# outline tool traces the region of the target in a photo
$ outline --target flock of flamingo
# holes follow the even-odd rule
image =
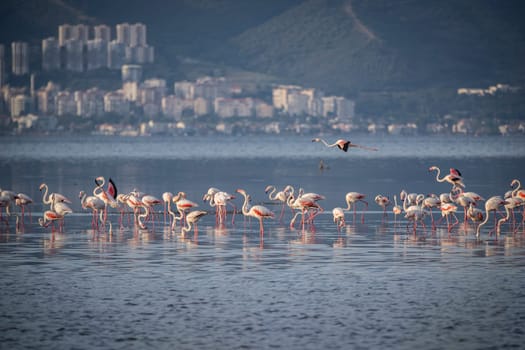
[[[419,223],[426,231],[426,222],[430,222],[433,231],[445,220],[448,233],[460,223],[456,213],[463,207],[463,222],[466,228],[470,220],[476,226],[476,237],[480,236],[482,227],[487,224],[491,213],[494,221],[494,226],[488,233],[499,235],[503,224],[507,223],[511,226],[510,230],[515,234],[521,229],[525,232],[525,190],[518,179],[511,180],[509,191],[502,195],[497,195],[486,199],[474,192],[465,192],[465,184],[459,170],[451,168],[448,174],[441,177],[441,170],[436,166],[431,166],[428,172],[436,172],[435,178],[436,182],[448,182],[451,186],[450,191],[437,195],[412,193],[402,190],[399,195],[400,203],[397,202],[397,195],[393,196],[393,202],[386,196],[379,194],[375,196],[374,201],[383,210],[383,221],[388,217],[389,206],[394,217],[394,225],[398,224],[397,217],[402,214],[407,221],[407,231],[411,224],[415,235]],[[135,225],[144,230],[150,224],[154,225],[156,214],[164,213],[164,223],[169,225],[171,230],[176,230],[179,221],[181,234],[185,234],[193,229],[197,234],[197,222],[209,212],[195,208],[200,207],[196,202],[189,200],[184,192],[173,193],[165,191],[160,198],[150,194],[143,193],[136,189],[126,194],[118,193],[114,182],[110,178],[106,184],[105,177],[96,177],[95,186],[90,196],[84,191],[79,191],[79,198],[82,209],[92,211],[92,229],[105,229],[109,207],[119,211],[119,223],[122,227],[127,214],[129,224],[132,218]],[[299,217],[303,232],[308,226],[313,228],[315,218],[324,211],[320,203],[325,197],[320,194],[310,192],[306,193],[301,187],[296,191],[292,185],[287,185],[281,190],[270,184],[264,190],[270,200],[281,205],[279,219],[282,225],[287,206],[292,213],[289,225],[293,229]],[[59,231],[64,229],[64,217],[74,212],[70,206],[71,200],[61,193],[49,193],[48,185],[44,183],[38,188],[43,192],[42,203],[50,206],[39,220],[39,224],[45,228],[51,225],[53,232],[57,221]],[[201,199],[215,210],[216,225],[225,225],[230,212],[232,225],[238,211],[234,201],[237,196],[211,186]],[[34,202],[28,195],[0,189],[0,221],[9,224],[8,218],[14,213],[17,225],[23,224],[26,207]],[[361,223],[364,223],[364,214],[369,209],[365,194],[357,192],[348,192],[345,196],[346,207],[337,207],[332,210],[334,224],[339,232],[346,224],[345,214],[352,211],[355,222],[357,204],[362,203]],[[243,188],[234,191],[243,197],[243,202],[240,212],[246,217],[252,217],[258,220],[260,235],[264,237],[264,219],[275,219],[275,213],[263,205],[251,205],[251,196]],[[336,147],[345,152],[352,147],[373,151],[378,149],[354,144],[346,140],[339,140],[332,145],[322,139],[316,138],[311,142],[321,142],[327,147]],[[164,211],[155,211],[155,206],[164,205]],[[13,212],[12,205],[18,206],[21,211]],[[517,220],[516,211],[521,212],[521,220]],[[435,220],[434,211],[438,213],[439,219]],[[478,207],[484,202],[484,211]]]

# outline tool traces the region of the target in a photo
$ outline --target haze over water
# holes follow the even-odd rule
[[[287,349],[354,348],[460,348],[521,347],[525,340],[524,234],[512,234],[506,224],[499,240],[489,234],[490,220],[479,241],[475,239],[473,225],[448,232],[444,228],[420,230],[415,237],[402,217],[396,226],[391,211],[387,221],[382,223],[381,210],[373,200],[376,194],[399,196],[399,192],[438,193],[449,191],[450,185],[436,182],[428,167],[436,164],[446,173],[451,166],[461,170],[468,190],[486,197],[505,194],[513,178],[524,180],[525,143],[521,137],[391,137],[356,135],[351,142],[379,148],[378,153],[354,149],[346,153],[311,142],[311,137],[242,137],[124,138],[87,137],[45,138],[0,138],[0,188],[26,193],[35,199],[32,222],[26,217],[24,228],[17,230],[14,219],[0,227],[0,290],[0,344],[7,348],[225,348],[283,348]],[[112,230],[92,231],[90,214],[79,206],[78,191],[92,192],[95,176],[111,177],[122,194],[137,188],[160,198],[164,191],[183,191],[209,213],[198,223],[199,233],[181,237],[179,229],[171,232],[161,216],[144,231],[126,223],[119,229],[117,211],[111,211]],[[217,228],[212,208],[200,198],[212,186],[231,193],[242,187],[253,197],[253,204],[262,203],[279,214],[280,205],[270,203],[264,189],[269,183],[281,188],[288,184],[327,196],[320,204],[326,210],[315,219],[315,229],[289,228],[290,213],[287,208],[284,222],[266,220],[264,241],[260,240],[256,219],[248,223],[241,214]],[[65,233],[53,233],[35,223],[44,208],[38,186],[45,181],[53,192],[61,192],[72,200],[74,213],[65,219]],[[352,190],[366,194],[369,205],[364,225],[347,213],[347,226],[339,233],[332,220],[331,208],[346,206],[344,195]],[[328,169],[318,169],[322,159]],[[240,209],[242,197],[234,201]]]

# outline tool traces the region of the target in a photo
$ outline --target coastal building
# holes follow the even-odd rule
[[[104,111],[107,113],[113,113],[119,115],[125,115],[129,114],[130,110],[130,102],[126,99],[121,89],[116,91],[109,92],[104,95]]]
[[[194,106],[194,99],[183,99],[178,96],[174,95],[163,96],[161,103],[162,112],[165,116],[172,117],[175,119],[180,119],[183,114],[192,114]]]
[[[55,100],[60,90],[60,86],[57,85],[49,81],[46,86],[41,88],[37,90],[36,94],[37,106],[37,110],[38,114],[43,115],[50,115],[54,114],[56,109],[55,106]]]
[[[77,115],[77,108],[74,95],[68,91],[59,91],[55,98],[56,115],[58,116],[73,115]]]
[[[12,96],[10,101],[10,105],[11,117],[17,117],[27,113],[30,112],[32,106],[31,105],[32,100],[29,96],[22,94],[17,94],[19,95]]]
[[[195,85],[193,82],[185,81],[174,82],[174,94],[180,98],[185,99],[194,99],[195,97]]]
[[[124,65],[122,65],[121,70],[122,81],[125,82],[140,82],[142,79],[142,66],[138,65],[128,64]]]
[[[86,117],[100,116],[104,114],[104,92],[96,87],[83,91],[75,91],[75,100],[77,108],[76,114],[79,116]]]

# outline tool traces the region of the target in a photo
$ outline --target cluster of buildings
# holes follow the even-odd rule
[[[145,64],[154,62],[154,47],[147,44],[147,30],[146,25],[139,23],[123,23],[115,25],[115,33],[113,37],[111,27],[105,24],[92,26],[81,24],[72,25],[66,24],[58,26],[58,37],[49,37],[42,40],[41,47],[41,69],[44,71],[65,70],[77,72],[82,72],[101,68],[120,69],[122,65],[130,63]],[[11,75],[22,75],[30,73],[30,56],[31,52],[29,43],[20,41],[11,42]],[[7,51],[5,45],[0,45],[0,86],[5,82]]]
[[[355,121],[355,101],[339,96],[327,96],[322,90],[294,85],[278,85],[273,87],[270,96],[263,95],[254,83],[233,81],[224,77],[202,77],[192,81],[177,81],[170,84],[163,78],[143,78],[143,64],[154,63],[154,48],[147,43],[147,29],[143,23],[122,23],[116,25],[113,36],[112,28],[106,25],[65,24],[58,26],[58,37],[43,38],[41,48],[41,70],[83,72],[105,68],[120,70],[122,82],[119,89],[108,91],[95,87],[85,90],[70,91],[52,82],[40,87],[35,87],[35,76],[30,67],[30,53],[34,52],[26,42],[12,42],[10,61],[5,46],[0,44],[0,125],[16,124],[18,133],[28,129],[51,132],[57,128],[58,119],[81,123],[100,133],[134,135],[170,132],[171,128],[179,132],[190,127],[210,130],[210,125],[203,126],[201,116],[213,116],[213,132],[230,133],[236,128],[249,132],[277,133],[284,132],[302,133],[327,131],[346,132],[360,130],[371,133],[409,134],[418,132],[418,125],[413,123],[397,124],[367,121],[358,126]],[[439,122],[426,125],[426,132],[474,133],[481,128],[471,119],[454,120],[445,118]],[[499,92],[517,92],[519,88],[503,84],[498,84],[485,89],[458,89],[457,94],[479,96],[494,95]],[[29,87],[12,87],[5,84],[8,62],[11,68],[10,75],[27,77]],[[525,131],[525,123],[499,125],[499,130],[502,134]],[[137,126],[116,122],[110,125],[107,120],[130,120],[129,115],[140,121]],[[307,121],[302,117],[315,117],[315,123]]]

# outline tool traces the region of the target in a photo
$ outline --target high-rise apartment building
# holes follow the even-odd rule
[[[84,71],[84,56],[83,52],[84,48],[84,43],[80,40],[73,39],[66,41],[65,45],[66,57],[65,62],[66,60],[66,69],[71,71],[80,72]]]
[[[29,48],[28,43],[24,42],[14,42],[11,44],[12,54],[12,73],[16,75],[21,75],[29,73]]]
[[[100,68],[107,67],[108,46],[107,42],[101,39],[93,39],[87,41],[86,48],[86,56],[87,70],[91,70]]]
[[[50,37],[42,40],[42,69],[45,71],[55,70],[60,69],[60,49],[58,40],[54,37]]]
[[[138,46],[146,46],[147,44],[146,33],[147,33],[146,29],[146,25],[145,25],[141,23],[134,23],[136,24],[131,24],[129,27],[129,43],[128,45],[133,47]]]
[[[6,80],[5,73],[6,75],[5,67],[6,57],[5,46],[2,44],[0,44],[0,88],[3,86]]]
[[[129,46],[130,42],[130,27],[129,23],[122,23],[116,25],[116,42]]]
[[[94,39],[100,39],[107,42],[111,41],[111,29],[109,26],[105,25],[96,25],[98,26],[94,26]]]

